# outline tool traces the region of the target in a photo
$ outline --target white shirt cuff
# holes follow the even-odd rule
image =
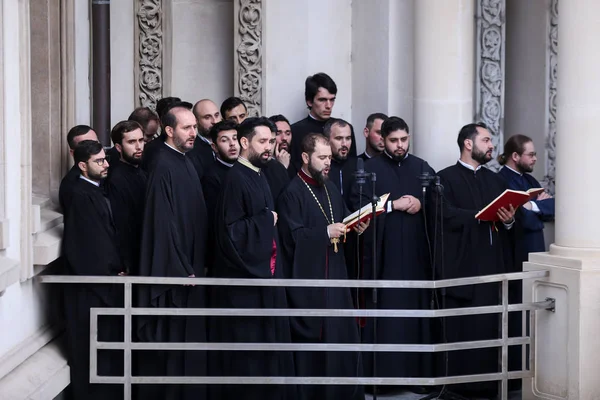
[[[541,212],[539,208],[536,203],[537,202],[531,201],[530,200],[531,206],[531,211],[532,211],[537,214]]]
[[[513,226],[515,222],[515,219],[513,218],[512,222],[509,224],[504,223],[505,229],[510,230]]]
[[[329,228],[327,225],[326,230],[328,238],[332,239],[331,238],[330,233],[329,231]]]
[[[393,205],[391,200],[390,199],[387,203],[387,213],[391,213],[393,210]]]

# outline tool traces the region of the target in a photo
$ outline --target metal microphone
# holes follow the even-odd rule
[[[365,184],[366,182],[366,178],[370,176],[370,174],[365,171],[364,166],[364,161],[360,156],[357,160],[357,169],[354,175],[356,179],[356,183],[359,185]]]

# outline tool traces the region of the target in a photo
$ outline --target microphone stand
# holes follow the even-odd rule
[[[440,210],[440,231],[441,253],[441,267],[442,279],[445,279],[444,260],[443,262],[444,252],[444,237],[443,204],[444,197],[443,192],[444,188],[440,183],[439,175],[435,177],[436,209],[436,215],[438,206]],[[443,385],[439,391],[433,392],[419,400],[431,400],[435,399],[456,400],[470,400],[465,397],[446,389],[446,385]],[[447,344],[446,333],[446,319],[442,317],[442,342]],[[445,375],[448,376],[448,352],[444,352],[444,357]],[[441,288],[442,296],[442,309],[446,309],[446,290]],[[433,268],[433,272],[432,279],[436,280],[435,271],[435,265],[436,261],[434,256],[434,260],[432,260]],[[437,249],[437,235],[434,236],[434,248]],[[433,231],[437,232],[437,228],[438,221],[436,217],[435,221],[436,227]],[[433,296],[436,296],[435,291]],[[423,190],[426,190],[424,186]],[[437,253],[434,251],[434,255]]]
[[[377,205],[379,198],[376,193],[376,174],[371,172],[372,190],[372,235],[372,278],[374,282],[377,278],[377,243],[376,239],[377,233],[377,226],[376,217]],[[377,310],[378,296],[378,288],[373,288],[372,295],[373,309]],[[377,377],[377,352],[373,352],[373,356],[372,377]],[[373,316],[373,343],[377,345],[377,318]],[[373,400],[377,400],[378,389],[376,385],[373,385]]]

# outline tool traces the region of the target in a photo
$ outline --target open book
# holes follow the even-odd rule
[[[508,189],[506,190],[499,196],[484,208],[480,212],[476,214],[475,218],[484,221],[499,221],[497,214],[498,210],[503,207],[508,210],[511,204],[516,209],[536,197],[545,190],[542,188],[532,188],[527,191],[520,191]]]
[[[341,223],[345,224],[348,231],[354,228],[359,222],[363,222],[370,219],[372,214],[372,204],[368,203],[360,209],[347,216]],[[390,193],[380,196],[376,208],[376,215],[379,215],[385,211],[386,204]]]

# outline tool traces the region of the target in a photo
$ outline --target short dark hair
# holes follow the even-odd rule
[[[161,120],[163,116],[166,112],[169,106],[174,103],[178,103],[182,101],[180,98],[176,97],[164,97],[157,101],[156,106],[156,113]]]
[[[79,143],[75,149],[73,155],[76,166],[80,162],[86,162],[94,155],[100,153],[103,149],[102,143],[92,140],[84,140]]]
[[[471,123],[464,126],[460,129],[457,140],[457,143],[461,152],[464,150],[464,141],[468,139],[473,140],[478,134],[477,128],[488,129],[487,125],[481,121],[476,123]]]
[[[222,121],[217,123],[213,126],[212,127],[209,132],[209,135],[214,143],[216,143],[218,138],[219,133],[224,131],[235,130],[237,131],[238,124],[233,121],[229,120],[224,120]]]
[[[274,123],[279,122],[285,122],[289,124],[291,127],[291,125],[288,119],[284,116],[280,114],[276,114],[278,115],[274,115],[268,118],[270,121]]]
[[[500,165],[505,165],[507,160],[516,152],[518,155],[522,155],[525,150],[525,144],[533,141],[530,137],[521,134],[517,134],[510,137],[504,146],[504,152],[498,156],[498,161]]]
[[[381,135],[384,139],[391,133],[400,130],[404,130],[408,134],[410,133],[409,128],[406,122],[400,117],[393,116],[384,120],[381,127]]]
[[[226,112],[227,112],[240,105],[243,105],[247,112],[247,108],[245,104],[241,98],[237,97],[230,97],[223,101],[223,102],[220,108],[220,112],[222,117],[225,118],[226,116]]]
[[[375,120],[380,119],[384,121],[389,117],[385,114],[381,113],[372,113],[367,117],[366,124],[367,129],[371,129],[375,121]]]
[[[161,117],[161,122],[163,129],[167,127],[175,128],[177,124],[177,120],[175,114],[171,111],[177,108],[183,108],[191,110],[193,106],[190,102],[175,102],[167,105],[163,115]]]
[[[337,94],[337,87],[335,83],[331,77],[325,73],[320,72],[306,78],[305,85],[305,101],[313,101],[317,93],[319,88],[323,88],[329,91],[333,95]]]
[[[274,134],[276,131],[276,126],[268,118],[264,117],[250,117],[245,120],[237,126],[238,140],[245,136],[250,142],[256,133],[255,128],[261,126],[267,126]]]
[[[303,138],[301,144],[301,151],[307,153],[310,157],[315,151],[317,142],[323,142],[327,145],[329,145],[329,139],[322,134],[316,133],[310,133]]]
[[[336,118],[331,118],[329,119],[328,119],[323,128],[323,135],[329,139],[331,134],[332,128],[337,125],[341,128],[343,128],[347,126],[350,126],[350,123],[342,119]]]
[[[143,132],[143,128],[138,122],[134,121],[126,120],[128,121],[121,121],[116,124],[111,131],[111,139],[114,144],[122,144],[123,137],[125,133],[131,132],[139,128]]]
[[[90,131],[93,130],[90,126],[84,125],[77,125],[70,129],[67,135],[67,139],[68,145],[71,150],[75,150],[75,138],[86,134]]]
[[[147,129],[148,125],[151,121],[155,121],[158,124],[160,124],[160,120],[156,113],[151,110],[150,108],[146,107],[138,107],[129,115],[128,120],[137,122],[141,126],[144,131]]]

